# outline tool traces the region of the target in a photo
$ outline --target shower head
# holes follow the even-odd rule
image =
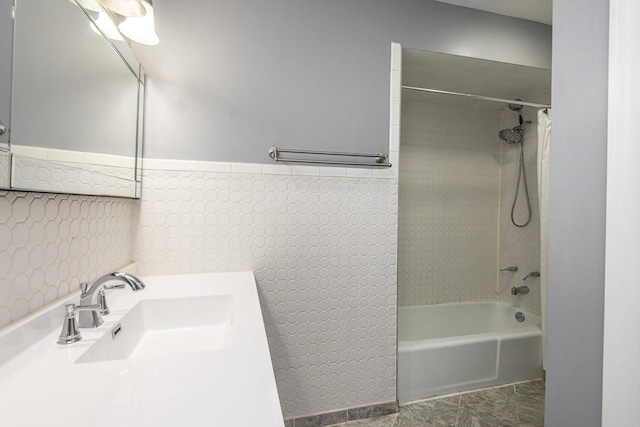
[[[522,127],[518,126],[512,129],[504,129],[499,132],[499,138],[506,143],[511,145],[521,143],[522,139]]]

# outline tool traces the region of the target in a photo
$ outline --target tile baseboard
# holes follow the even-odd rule
[[[318,427],[329,426],[350,421],[387,415],[397,413],[399,405],[397,401],[358,407],[337,411],[285,420],[285,427]]]

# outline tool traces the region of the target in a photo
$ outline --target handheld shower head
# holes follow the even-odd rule
[[[518,126],[512,129],[504,129],[499,132],[499,138],[506,143],[511,145],[521,143],[522,141],[522,126]]]

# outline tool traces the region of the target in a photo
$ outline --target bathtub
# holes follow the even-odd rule
[[[426,306],[398,307],[398,398],[401,403],[439,395],[539,378],[543,377],[540,317],[527,311],[503,303],[492,301],[480,301]],[[515,317],[516,312],[522,312],[526,319],[519,323]]]

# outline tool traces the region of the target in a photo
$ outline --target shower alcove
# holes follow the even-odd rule
[[[432,396],[543,377],[542,367],[541,284],[544,277],[523,278],[530,272],[540,272],[540,218],[538,206],[537,163],[538,115],[551,101],[551,70],[412,49],[402,49],[402,65],[399,176],[398,291],[398,396],[401,403]],[[532,215],[529,224],[523,227],[513,225],[511,212],[519,174],[520,144],[504,144],[498,137],[500,130],[519,126],[519,111],[523,121],[523,157]],[[518,225],[524,224],[528,217],[525,188],[521,179],[512,217]],[[528,294],[511,295],[511,288],[525,285],[530,289]],[[522,100],[520,111],[504,100]],[[520,324],[515,318],[515,312],[522,312],[526,320]],[[499,271],[517,265],[518,271]]]

